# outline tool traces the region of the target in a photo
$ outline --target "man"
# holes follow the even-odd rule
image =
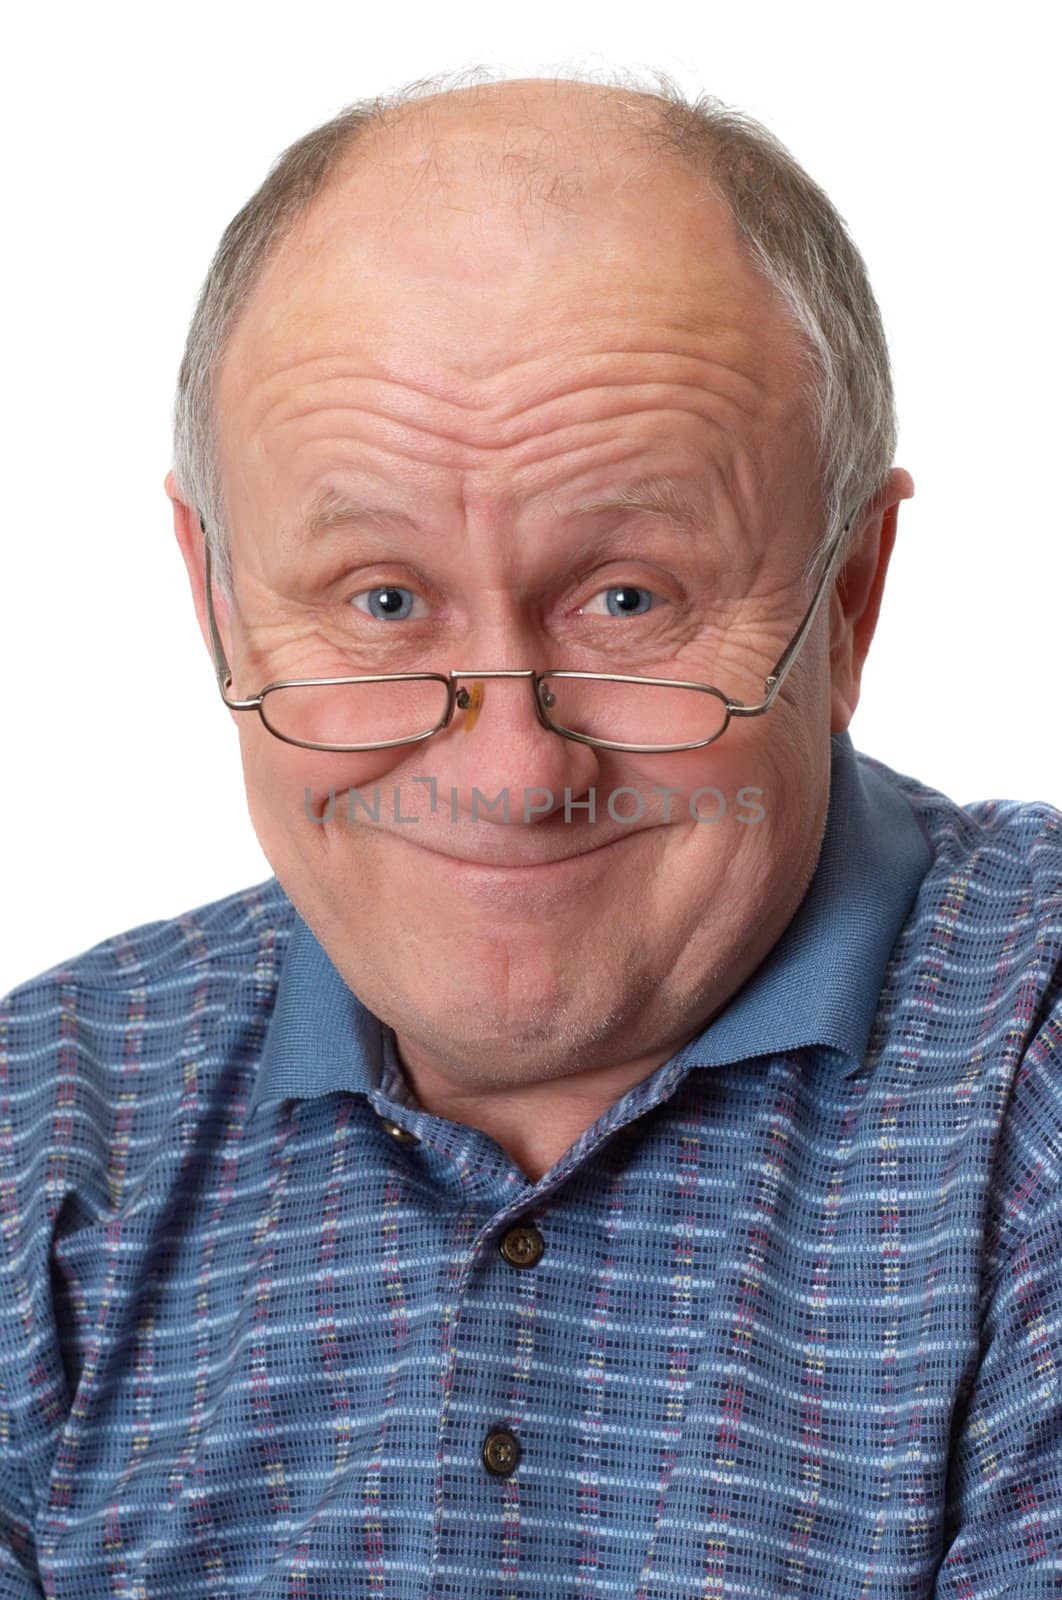
[[[967,807],[854,751],[849,731],[909,475],[891,464],[895,440],[885,339],[861,261],[825,196],[761,127],[708,101],[689,107],[674,90],[534,79],[408,93],[354,108],[291,147],[226,232],[200,299],[182,366],[170,498],[200,626],[240,740],[251,818],[276,877],[180,917],[120,935],[15,989],[3,1012],[3,1596],[676,1596],[1044,1600],[1062,1585],[1062,831],[1050,805],[993,801]],[[926,711],[946,718],[948,685]]]

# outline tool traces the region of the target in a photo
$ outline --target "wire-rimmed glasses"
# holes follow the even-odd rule
[[[764,699],[748,706],[713,685],[685,680],[559,669],[452,670],[448,673],[408,672],[273,681],[247,700],[228,697],[232,677],[218,629],[213,604],[210,541],[205,539],[205,581],[207,614],[218,687],[225,705],[232,711],[256,710],[268,732],[283,742],[310,750],[343,753],[388,749],[424,741],[447,726],[458,709],[466,713],[465,728],[472,728],[482,696],[481,679],[528,678],[539,724],[562,737],[595,747],[632,753],[672,753],[706,747],[723,735],[732,717],[760,716],[771,707],[807,636],[835,566],[834,556],[851,524],[850,516],[833,539],[812,598],[797,630],[764,681]],[[472,691],[457,685],[460,678],[474,681]]]

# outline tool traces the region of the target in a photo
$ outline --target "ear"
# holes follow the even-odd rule
[[[831,598],[830,624],[831,630],[831,734],[847,730],[858,703],[863,666],[875,632],[889,562],[895,542],[899,502],[914,495],[914,484],[909,473],[896,467],[890,471],[884,487],[864,516],[862,527],[837,578]]]
[[[188,576],[200,631],[213,664],[213,654],[206,607],[205,578],[205,536],[201,527],[198,510],[180,497],[172,469],[164,480],[165,491],[172,504],[175,533]],[[216,581],[213,586],[215,615],[227,655],[230,649],[229,611],[226,597]]]

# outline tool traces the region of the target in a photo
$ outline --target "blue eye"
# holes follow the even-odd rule
[[[409,617],[417,598],[411,590],[398,585],[380,585],[352,597],[351,602],[377,620],[403,620]],[[368,605],[360,604],[368,598]]]
[[[625,617],[643,614],[654,607],[657,598],[645,587],[624,584],[607,587],[593,597],[592,601],[580,608],[581,614],[590,611],[594,602],[602,595],[606,596],[606,604],[609,615]]]

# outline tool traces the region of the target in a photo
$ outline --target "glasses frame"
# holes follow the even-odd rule
[[[479,671],[453,669],[447,674],[431,672],[376,674],[272,681],[249,699],[232,699],[227,693],[233,680],[217,624],[213,603],[211,549],[205,521],[200,511],[199,520],[204,535],[206,608],[217,684],[224,704],[232,711],[257,711],[265,728],[274,737],[290,745],[321,752],[352,753],[395,748],[422,742],[448,726],[456,710],[469,707],[469,690],[457,687],[458,679],[529,678],[537,717],[542,726],[561,737],[593,747],[629,753],[664,754],[703,748],[721,738],[733,717],[754,717],[769,711],[809,632],[828,583],[835,574],[835,556],[852,522],[851,515],[831,538],[827,559],[811,600],[799,626],[764,682],[764,700],[752,707],[732,699],[716,686],[694,681],[559,669],[539,672],[532,668]],[[712,694],[723,702],[725,715],[721,728],[706,739],[675,745],[636,745],[592,737],[562,727],[549,720],[541,691],[546,678],[573,678],[682,688]],[[360,683],[395,682],[399,681],[439,681],[447,690],[446,710],[434,727],[410,738],[352,745],[340,745],[301,740],[277,731],[268,721],[264,706],[269,693],[278,689]]]

